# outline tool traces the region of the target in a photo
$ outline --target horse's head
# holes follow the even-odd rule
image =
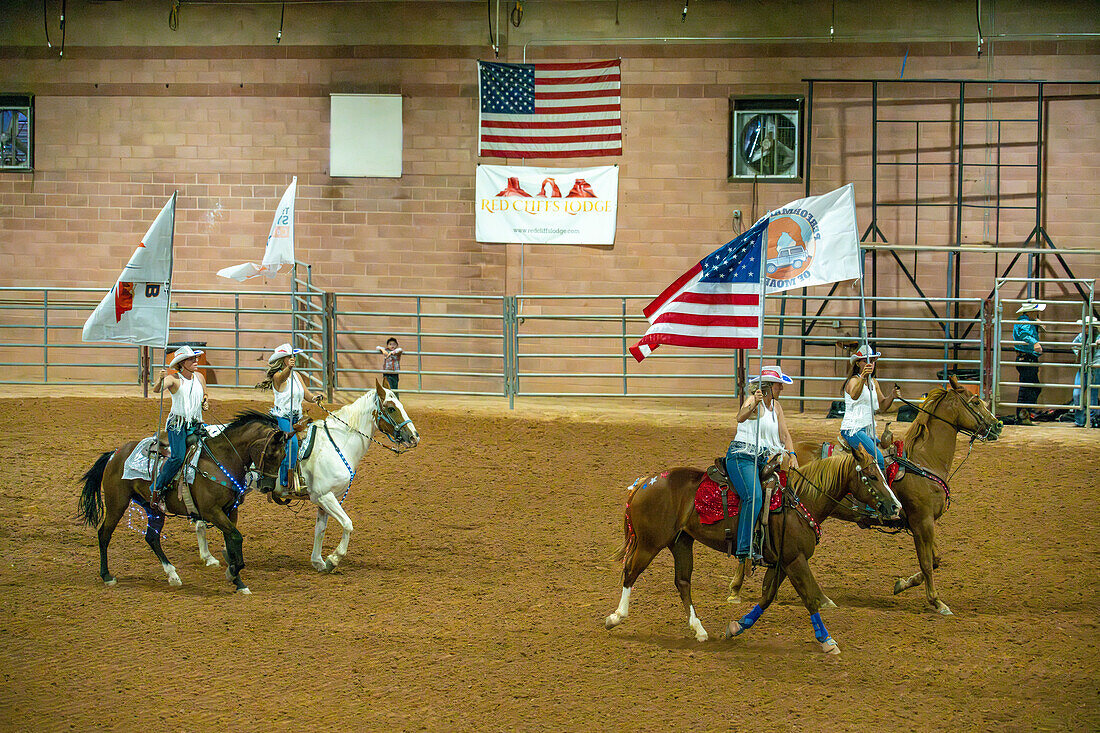
[[[418,445],[420,437],[412,421],[408,416],[402,404],[395,393],[376,380],[376,395],[378,406],[378,410],[375,417],[375,426],[393,443],[410,449]]]
[[[246,471],[250,463],[261,476],[261,484],[273,486],[278,477],[279,467],[283,460],[290,436],[279,428],[276,419],[270,415],[249,410],[238,414],[235,419],[224,428],[223,434],[233,445],[233,451],[243,460]]]
[[[976,395],[962,387],[954,375],[947,376],[952,388],[947,391],[946,399],[940,402],[940,408],[946,413],[938,416],[956,425],[959,431],[971,434],[980,441],[993,441],[999,439],[1004,424],[993,415],[986,404]]]
[[[282,464],[291,434],[276,427],[274,430],[268,430],[251,441],[248,446],[249,457],[255,469],[261,476],[261,483],[269,483],[274,486],[272,480],[278,478],[280,465]]]
[[[887,482],[875,458],[861,446],[857,445],[853,450],[854,462],[858,480],[848,484],[852,494],[858,501],[875,508],[884,518],[893,519],[900,516],[901,504]]]

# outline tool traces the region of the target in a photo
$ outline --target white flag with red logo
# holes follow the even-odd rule
[[[247,263],[222,269],[217,275],[240,282],[262,275],[267,278],[286,271],[282,266],[294,264],[294,208],[296,193],[296,177],[294,177],[280,200],[268,237],[264,256],[261,264]]]
[[[797,200],[765,215],[769,222],[765,279],[766,293],[861,278],[861,258],[855,208],[853,184],[848,184],[829,193]]]
[[[128,343],[164,348],[167,342],[168,330],[168,314],[172,268],[172,251],[176,198],[175,192],[155,219],[125,267],[118,281],[96,308],[83,327],[82,340],[86,342],[105,341]]]

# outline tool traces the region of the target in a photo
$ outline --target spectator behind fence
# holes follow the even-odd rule
[[[1043,312],[1047,304],[1038,302],[1033,299],[1028,299],[1021,304],[1017,311],[1018,319],[1013,328],[1014,349],[1016,353],[1016,367],[1021,384],[1018,391],[1017,404],[1017,424],[1033,425],[1033,418],[1030,409],[1024,405],[1035,405],[1041,392],[1038,362],[1043,350],[1038,337],[1038,330],[1042,325],[1037,318],[1033,319],[1029,314]]]
[[[382,369],[383,377],[385,386],[390,389],[396,394],[398,390],[400,366],[400,361],[403,351],[396,338],[390,337],[387,341],[385,347],[377,346],[377,350],[384,355]]]
[[[1083,329],[1073,340],[1073,352],[1079,363],[1084,365],[1076,372],[1073,393],[1073,404],[1079,408],[1075,410],[1075,426],[1086,427],[1086,412],[1082,400],[1082,393],[1088,393],[1092,427],[1100,427],[1100,365],[1100,332],[1091,346],[1085,345],[1083,359],[1081,352],[1083,343],[1087,343],[1086,335],[1097,326],[1097,320],[1089,315],[1086,319],[1075,322]]]

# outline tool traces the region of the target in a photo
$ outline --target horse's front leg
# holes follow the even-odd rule
[[[225,541],[226,578],[234,584],[236,591],[245,594],[251,594],[250,590],[240,577],[240,573],[245,565],[243,554],[243,537],[235,525],[234,521],[222,511],[220,507],[215,507],[206,511],[208,521],[222,531]],[[236,510],[232,510],[233,518],[236,518]]]
[[[895,595],[919,584],[923,580],[925,585],[927,602],[938,612],[943,615],[954,615],[949,607],[939,599],[935,587],[933,574],[934,566],[934,520],[928,517],[921,522],[911,527],[920,568],[920,572],[916,573],[908,579],[900,579],[896,582],[894,591]]]
[[[745,577],[749,574],[748,571],[752,560],[747,558],[746,559],[735,563],[732,577],[729,586],[727,600],[727,604],[735,604],[740,603],[742,599],[740,594]]]
[[[810,617],[815,637],[819,643],[823,652],[835,655],[840,654],[839,647],[829,634],[820,616],[819,611],[827,600],[811,571],[806,557],[800,554],[795,560],[787,565],[785,569],[789,576],[792,583],[807,609],[810,613]]]
[[[688,615],[688,623],[695,635],[696,640],[700,642],[707,641],[709,637],[697,616],[691,598],[691,577],[693,569],[693,547],[694,539],[685,532],[681,532],[669,546],[674,559],[675,577],[675,583],[680,595],[685,611]]]
[[[333,552],[325,559],[324,570],[332,572],[346,554],[354,528],[351,520],[333,493],[329,492],[320,497],[319,502],[320,506],[341,525],[343,532],[342,538]]]
[[[311,563],[318,572],[324,572],[327,570],[322,554],[322,546],[326,531],[328,519],[328,513],[318,504],[316,525],[313,549],[311,557]]]
[[[776,597],[778,590],[786,576],[786,572],[778,564],[767,570],[763,581],[761,602],[738,620],[731,621],[725,633],[725,639],[740,635],[753,626],[765,610],[769,607]]]
[[[182,585],[182,581],[178,574],[176,569],[167,557],[162,548],[160,537],[164,527],[165,519],[164,515],[147,508],[147,526],[144,538],[147,543],[159,560],[168,578],[169,585],[177,587]]]
[[[206,532],[207,526],[206,522],[202,520],[195,521],[195,531],[200,559],[204,561],[205,565],[215,567],[221,564],[210,552]]]

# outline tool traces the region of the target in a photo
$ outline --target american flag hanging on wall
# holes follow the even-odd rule
[[[764,253],[767,240],[768,222],[766,216],[746,232],[713,252],[682,275],[644,309],[643,313],[651,324],[645,335],[630,351],[639,363],[661,344],[718,349],[759,349],[762,337]]]
[[[620,59],[605,61],[522,64],[478,62],[480,110],[479,156],[515,158],[563,158],[622,155],[620,73]]]

